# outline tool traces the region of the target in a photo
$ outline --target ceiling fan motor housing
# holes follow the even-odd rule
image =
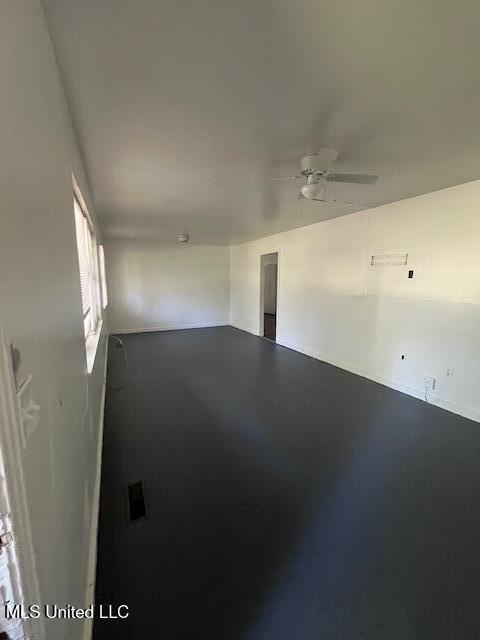
[[[326,173],[329,167],[334,161],[338,155],[337,151],[326,149],[322,149],[318,154],[307,156],[301,159],[301,172],[305,177],[313,174],[322,175]]]

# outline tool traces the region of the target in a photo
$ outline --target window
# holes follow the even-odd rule
[[[104,310],[108,304],[108,299],[106,279],[105,262],[104,249],[103,245],[99,245],[98,250],[99,260],[100,274],[100,278],[102,298],[102,306]]]
[[[84,333],[86,342],[87,364],[88,373],[92,371],[102,323],[101,301],[99,275],[99,260],[95,233],[82,197],[76,185],[74,185],[74,207],[76,234],[79,264]]]

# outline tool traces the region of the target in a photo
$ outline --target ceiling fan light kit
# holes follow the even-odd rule
[[[325,196],[325,188],[324,184],[320,184],[320,178],[318,174],[312,174],[307,175],[307,183],[301,187],[301,193],[305,199],[317,199]]]

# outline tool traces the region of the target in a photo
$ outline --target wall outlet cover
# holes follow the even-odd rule
[[[431,390],[435,389],[436,379],[433,377],[429,376],[425,376],[424,379],[424,385],[425,389],[430,390]]]

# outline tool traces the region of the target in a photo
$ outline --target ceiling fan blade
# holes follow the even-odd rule
[[[267,180],[272,181],[285,181],[287,180],[292,181],[303,178],[305,177],[301,175],[296,175],[294,176],[287,176],[273,177],[267,178]]]
[[[346,205],[358,207],[361,207],[365,209],[375,208],[374,205],[359,203],[348,201],[337,200],[335,199],[328,200],[317,198],[312,198],[312,200],[323,203],[329,205]]]
[[[361,184],[370,185],[376,183],[379,177],[375,175],[359,174],[337,173],[331,173],[326,176],[327,181],[345,183]]]
[[[335,161],[338,156],[338,152],[334,150],[328,149],[319,149],[316,155],[319,161],[325,169],[326,168]]]

